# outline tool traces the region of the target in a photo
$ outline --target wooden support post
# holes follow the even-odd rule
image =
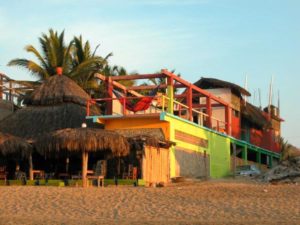
[[[269,167],[272,168],[273,166],[273,156],[271,154],[269,157]]]
[[[259,149],[258,149],[256,153],[256,162],[259,163],[259,168],[261,168],[261,153]]]
[[[125,116],[127,113],[126,105],[127,97],[126,99],[127,94],[126,90],[124,95],[123,102],[123,115]]]
[[[33,164],[32,157],[32,153],[30,153],[29,158],[29,180],[33,180]]]
[[[187,97],[187,103],[189,115],[189,120],[192,121],[193,121],[193,113],[192,109],[193,107],[192,102],[193,92],[191,84],[188,88]]]
[[[87,182],[88,182],[87,178],[88,162],[88,153],[85,151],[83,151],[82,154],[82,184],[84,188],[87,187]]]
[[[87,100],[87,104],[86,115],[89,116],[90,116],[90,102],[91,101]]]
[[[13,101],[12,94],[12,81],[9,81],[9,101],[12,102]]]
[[[3,82],[3,77],[0,73],[0,99],[3,99],[3,86],[2,88]]]
[[[168,77],[167,80],[168,87],[167,88],[167,94],[169,99],[168,100],[168,108],[167,112],[171,114],[173,114],[174,102],[174,92],[173,81],[173,77]]]
[[[231,107],[227,106],[225,106],[225,119],[226,125],[225,123],[226,127],[226,133],[227,135],[231,135]]]
[[[208,121],[207,126],[208,128],[212,128],[212,112],[211,103],[211,99],[212,98],[208,97],[206,99],[206,109],[208,117],[207,120]]]
[[[233,176],[235,179],[236,173],[236,154],[237,156],[236,148],[236,144],[234,143],[232,144],[233,148],[233,155],[234,159],[233,164]]]
[[[248,153],[247,155],[248,150],[247,152],[247,146],[245,145],[243,150],[242,153],[242,157],[244,161],[244,164],[246,164],[248,159],[247,158]]]
[[[106,89],[107,93],[106,94],[108,98],[113,98],[113,86],[111,77],[106,77],[106,81],[105,79],[106,85]],[[106,115],[112,115],[113,111],[113,100],[107,100],[106,103]]]

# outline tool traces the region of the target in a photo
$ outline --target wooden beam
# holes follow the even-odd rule
[[[13,99],[12,98],[12,81],[9,81],[9,90],[10,88],[9,93],[9,101],[11,101],[11,103]]]
[[[208,106],[205,104],[195,104],[194,102],[193,107],[194,108],[205,108]],[[219,103],[211,103],[211,107],[225,107],[225,106]]]
[[[84,188],[87,187],[87,178],[88,162],[88,153],[85,151],[83,151],[82,154],[82,184]]]
[[[106,81],[105,79],[106,89],[106,97],[111,99],[107,101],[106,102],[106,115],[112,115],[113,109],[113,104],[112,100],[113,96],[113,88],[112,81],[110,77],[107,77]]]
[[[174,89],[173,87],[174,83],[173,76],[172,78],[171,76],[167,78],[167,86],[168,84],[167,91],[167,95],[169,99],[168,100],[168,113],[173,114],[174,104]]]
[[[193,97],[192,94],[192,89],[191,85],[190,85],[187,92],[187,102],[189,113],[189,120],[192,121],[193,121],[193,115],[192,111],[193,107],[192,98]]]
[[[112,76],[112,80],[116,81],[125,80],[129,80],[146,79],[150,79],[157,78],[166,77],[165,75],[161,74],[135,74],[137,75],[132,75],[116,76]]]
[[[174,80],[182,84],[186,87],[188,88],[191,84],[192,85],[192,89],[202,94],[207,97],[209,97],[213,100],[219,102],[219,103],[224,105],[224,106],[228,105],[228,103],[221,99],[213,95],[209,92],[202,89],[196,86],[195,85],[188,82],[179,77],[165,69],[164,68],[161,72],[166,75],[170,77],[173,77]]]
[[[231,135],[231,108],[228,106],[226,106],[225,111],[225,117],[226,127],[226,131],[227,135]]]
[[[154,89],[158,87],[162,89],[163,88],[167,88],[167,85],[165,84],[160,84],[162,85],[157,86],[159,85],[147,85],[135,86],[127,87],[127,90],[149,90]],[[175,89],[176,88],[180,88],[185,87],[181,84],[174,84]]]
[[[111,84],[116,87],[124,91],[125,92],[127,92],[137,97],[141,97],[144,95],[139,94],[139,93],[132,90],[128,90],[128,88],[121,84],[117,82],[112,80]],[[95,77],[103,81],[106,81],[108,78],[105,76],[101,74],[97,73],[96,72]]]
[[[0,76],[0,99],[3,99],[3,87],[2,89],[3,81],[3,76]]]
[[[207,123],[208,128],[212,128],[212,117],[211,119],[212,115],[211,100],[212,99],[208,96],[206,100],[206,113],[208,116],[208,125]]]
[[[32,153],[30,153],[29,158],[29,180],[33,180],[33,164],[32,157]]]

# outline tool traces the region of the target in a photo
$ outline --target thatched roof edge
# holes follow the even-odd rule
[[[251,95],[247,90],[236,84],[226,81],[221,80],[214,78],[206,78],[202,77],[202,78],[193,84],[199,87],[204,89],[209,87],[208,86],[218,87],[229,88],[235,91],[240,94],[248,96],[252,96]]]
[[[108,150],[112,151],[113,155],[119,156],[123,156],[129,154],[129,144],[126,138],[116,132],[93,128],[67,128],[42,135],[36,138],[36,140],[34,144],[39,152],[46,155],[52,152],[66,151],[73,152],[79,152],[83,151],[92,152]]]
[[[56,75],[51,77],[34,90],[30,95],[25,98],[24,104],[29,105],[53,105],[63,103],[67,103],[69,102],[85,106],[90,97],[77,83],[68,77],[63,75],[61,76]]]
[[[0,154],[2,154],[4,156],[11,154],[17,154],[23,157],[28,157],[32,149],[32,146],[27,142],[23,139],[6,133],[1,133],[0,131]]]

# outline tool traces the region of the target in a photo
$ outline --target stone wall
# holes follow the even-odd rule
[[[175,148],[176,168],[176,173],[178,176],[190,178],[205,178],[209,177],[209,172],[210,168],[209,161],[209,155],[198,152],[193,151],[189,151],[185,149],[179,148]]]

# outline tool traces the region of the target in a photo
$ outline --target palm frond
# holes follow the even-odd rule
[[[26,51],[34,54],[38,59],[42,65],[43,68],[46,69],[47,69],[47,65],[48,66],[46,62],[42,56],[36,49],[35,47],[31,45],[27,45],[25,48]]]
[[[92,55],[92,57],[94,57],[98,48],[100,47],[100,44],[98,44],[95,49]]]
[[[26,59],[12,59],[8,64],[8,66],[17,66],[28,69],[31,73],[32,75],[36,76],[40,79],[44,79],[50,76],[49,75],[41,66],[40,66],[34,62]]]

